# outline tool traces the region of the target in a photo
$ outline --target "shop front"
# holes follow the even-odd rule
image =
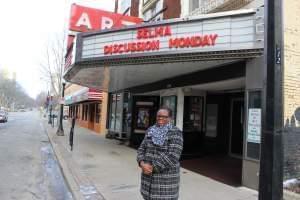
[[[77,42],[75,64],[64,74],[67,80],[90,87],[100,87],[109,92],[108,116],[107,120],[108,136],[114,138],[129,141],[131,146],[138,147],[143,138],[148,127],[155,123],[156,113],[160,106],[165,105],[172,109],[174,114],[171,122],[183,131],[184,141],[184,147],[182,159],[182,166],[225,183],[236,186],[241,185],[256,189],[258,185],[260,142],[261,92],[263,85],[262,69],[263,59],[263,10],[245,10],[205,15],[196,18],[170,20],[134,26],[116,30],[109,30],[79,35]]]
[[[99,133],[105,133],[105,114],[103,120],[103,103],[106,103],[105,99],[105,95],[103,92],[89,88],[84,88],[85,87],[65,97],[66,104],[69,108],[69,114],[68,112],[69,119],[76,118],[76,123],[83,127],[84,127]]]

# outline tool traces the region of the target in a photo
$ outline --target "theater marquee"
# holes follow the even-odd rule
[[[161,47],[160,37],[161,38],[167,37],[169,41],[167,45],[168,45],[169,49],[176,48],[191,48],[196,47],[215,46],[218,35],[216,34],[203,35],[197,34],[191,36],[176,38],[178,37],[173,37],[172,30],[171,26],[158,26],[160,27],[146,28],[141,28],[136,31],[136,41],[125,43],[105,45],[104,48],[104,54],[107,55],[128,53],[154,51],[159,51]],[[143,41],[141,40],[146,39]]]
[[[240,57],[253,57],[261,55],[264,43],[263,38],[263,17],[261,13],[251,10],[246,11],[237,11],[221,14],[214,14],[188,19],[179,19],[143,24],[121,29],[115,29],[93,33],[85,33],[79,35],[76,57],[77,62],[94,61],[96,60],[98,64],[118,64],[147,63],[161,62],[165,57],[167,63],[181,59],[203,59],[204,53],[207,59],[211,59],[224,57],[228,56],[229,59]],[[176,54],[176,58],[171,56]]]

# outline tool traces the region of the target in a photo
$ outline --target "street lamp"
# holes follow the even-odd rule
[[[64,98],[65,82],[63,82],[62,85],[62,96],[60,104],[60,116],[58,129],[56,133],[59,136],[64,136],[63,123],[63,114],[64,104],[63,100]]]

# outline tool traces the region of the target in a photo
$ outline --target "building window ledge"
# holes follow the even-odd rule
[[[211,0],[209,1],[205,1],[204,5],[201,6],[201,7],[194,10],[188,15],[192,16],[199,15],[225,11],[235,10],[240,9],[255,0]]]

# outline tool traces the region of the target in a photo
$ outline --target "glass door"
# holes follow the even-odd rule
[[[242,158],[243,154],[243,150],[244,132],[244,103],[243,99],[232,99],[231,104],[231,112],[230,133],[231,131],[230,138],[230,155],[234,157]]]
[[[185,96],[184,99],[184,112],[183,127],[183,131],[186,132],[200,132],[202,131],[203,113],[203,98],[198,96]]]

